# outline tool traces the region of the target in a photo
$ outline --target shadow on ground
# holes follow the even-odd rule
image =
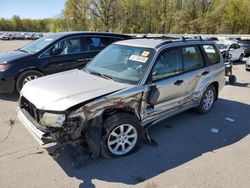
[[[160,123],[157,127],[152,128],[151,133],[152,138],[159,144],[156,148],[149,145],[143,144],[139,151],[129,156],[123,158],[109,159],[92,159],[79,169],[74,168],[71,163],[72,162],[71,153],[73,152],[73,148],[69,147],[64,150],[57,161],[61,167],[70,177],[74,177],[84,182],[79,187],[86,188],[96,187],[91,181],[94,179],[110,182],[118,182],[133,185],[153,177],[171,169],[181,165],[200,156],[204,153],[209,152],[214,152],[214,150],[221,148],[239,141],[250,133],[250,124],[245,121],[242,121],[243,118],[248,116],[250,112],[250,106],[245,104],[223,99],[219,99],[214,108],[209,114],[203,115],[198,115],[191,111],[183,113]],[[215,128],[219,130],[218,134],[211,132],[211,128]],[[230,118],[234,120],[233,122],[225,119]]]
[[[0,93],[0,100],[13,101],[14,102],[18,101],[19,95],[18,93]]]

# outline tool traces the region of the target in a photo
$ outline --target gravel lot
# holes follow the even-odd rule
[[[237,77],[237,84],[233,86],[226,85],[222,92],[214,108],[209,114],[203,115],[198,115],[193,112],[185,112],[159,124],[159,126],[152,129],[151,134],[158,145],[154,147],[149,145],[144,144],[138,152],[127,157],[109,160],[103,159],[90,160],[86,165],[79,169],[74,168],[71,164],[72,160],[70,156],[72,148],[66,148],[57,161],[50,157],[45,149],[38,145],[34,139],[18,120],[13,127],[8,139],[4,140],[8,133],[11,127],[9,121],[16,109],[18,97],[16,94],[0,94],[0,187],[16,187],[20,188],[35,187],[81,187],[88,188],[95,187],[99,188],[118,187],[164,188],[169,187],[211,187],[216,188],[227,187],[233,187],[250,188],[250,125],[249,121],[250,109],[250,72],[246,72],[243,64],[238,63],[234,67],[234,73]],[[31,41],[0,41],[0,52],[6,51],[20,47]],[[219,133],[211,133],[212,128],[218,129]]]

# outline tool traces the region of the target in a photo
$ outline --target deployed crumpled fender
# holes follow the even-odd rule
[[[140,121],[140,114],[141,104],[143,92],[143,86],[137,86],[142,88],[140,89],[136,89],[132,88],[125,91],[122,90],[100,98],[92,101],[78,109],[76,114],[74,114],[75,117],[78,113],[79,116],[84,116],[83,122],[79,128],[77,129],[77,133],[72,133],[78,135],[85,131],[86,141],[88,146],[90,150],[94,157],[100,156],[100,152],[103,126],[102,127],[105,116],[115,112],[116,111],[126,111],[129,113],[133,113]]]

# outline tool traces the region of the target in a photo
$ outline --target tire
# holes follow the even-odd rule
[[[239,62],[242,62],[244,57],[244,55],[242,53],[239,58]]]
[[[30,71],[26,71],[20,74],[17,79],[16,82],[16,89],[18,92],[19,94],[21,90],[22,89],[23,85],[29,81],[30,81],[43,76],[44,75],[40,72],[35,70],[28,70]]]
[[[229,84],[234,85],[236,82],[236,76],[234,75],[230,75],[229,78]]]
[[[217,93],[216,90],[213,85],[209,85],[203,94],[199,105],[196,109],[195,107],[195,111],[199,113],[204,114],[208,113],[212,108],[214,104]],[[207,100],[207,104],[206,102]]]
[[[250,69],[246,69],[248,68],[244,69],[249,72],[250,70]]]
[[[118,113],[113,115],[112,115],[105,120],[103,125],[104,129],[101,144],[101,155],[105,158],[112,158],[125,156],[130,154],[134,152],[139,148],[143,138],[143,129],[140,124],[138,119],[133,115],[128,113]],[[121,134],[121,130],[123,134]]]

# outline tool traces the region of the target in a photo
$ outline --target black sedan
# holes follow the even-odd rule
[[[82,67],[108,45],[113,42],[133,38],[130,36],[121,34],[109,33],[87,32],[72,32],[70,33],[62,33],[50,34],[35,41],[22,48],[6,53],[0,54],[0,93],[9,92],[20,91],[25,83],[29,81],[45,75]]]

